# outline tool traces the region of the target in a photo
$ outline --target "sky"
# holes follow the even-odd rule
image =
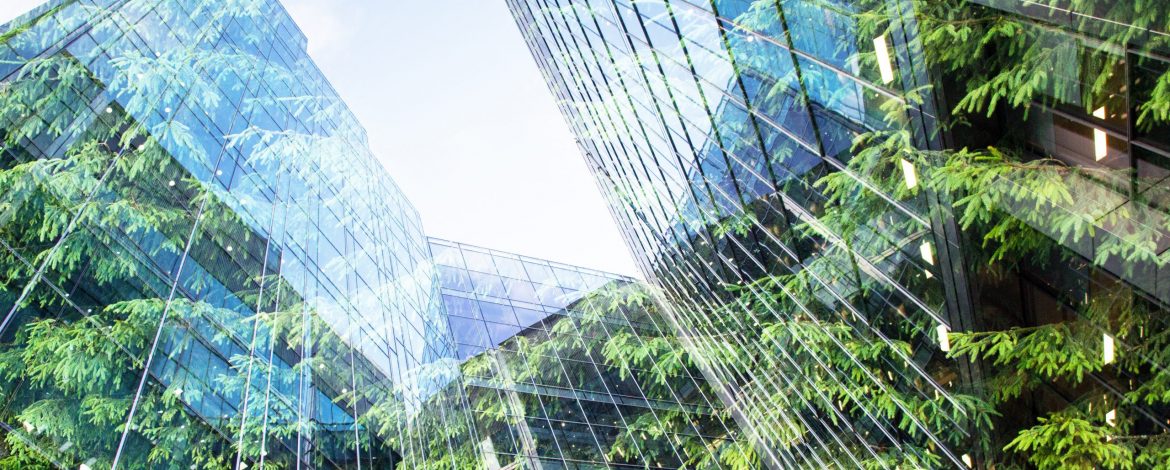
[[[311,56],[369,132],[371,148],[422,215],[425,230],[432,236],[638,277],[637,270],[592,177],[503,0],[282,0],[308,37]],[[0,0],[0,22],[5,22],[38,4],[43,0]]]
[[[0,0],[0,24],[4,24],[27,11],[44,2],[44,0]]]

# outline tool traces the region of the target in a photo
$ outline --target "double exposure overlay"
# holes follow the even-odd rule
[[[1170,3],[1160,1],[1058,0],[505,0],[613,213],[648,285],[620,275],[427,237],[418,213],[368,149],[366,132],[309,58],[304,36],[277,0],[51,0],[0,28],[0,468],[248,469],[939,468],[1166,469],[1170,454],[1170,44]]]
[[[645,287],[623,277],[502,252],[432,239],[432,249],[442,281],[442,296],[455,339],[463,353],[467,393],[475,419],[483,465],[490,469],[513,464],[526,468],[719,468],[723,466],[750,468],[759,464],[753,447],[743,439],[669,326],[665,324],[655,298]]]
[[[319,468],[428,469],[753,467],[760,461],[664,319],[652,291],[626,277],[424,237],[419,215],[368,151],[365,132],[306,55],[306,39],[276,0],[64,0],[49,2],[0,29],[0,356],[0,468]]]
[[[0,464],[6,468],[382,468],[446,456],[463,441],[444,438],[470,429],[458,379],[459,369],[418,215],[367,149],[364,131],[309,60],[303,35],[274,0],[61,0],[48,3],[0,29],[0,375]]]
[[[1156,468],[1170,462],[1170,332],[1166,327],[1170,289],[1170,229],[1165,188],[1170,169],[1170,8],[1167,2],[943,0],[507,0],[517,22],[646,276],[666,293],[668,319],[764,462],[774,468]]]

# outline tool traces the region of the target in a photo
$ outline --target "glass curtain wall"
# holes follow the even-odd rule
[[[754,448],[744,439],[663,318],[655,296],[648,287],[622,276],[432,238],[431,245],[442,281],[442,295],[456,341],[460,344],[469,397],[480,439],[478,444],[484,467],[559,468],[758,468],[759,460]]]
[[[433,238],[429,242],[442,290],[442,298],[460,358],[464,360],[500,344],[552,314],[560,312],[574,302],[614,281],[630,283],[634,280],[624,276]]]
[[[472,431],[458,379],[458,364],[418,214],[369,152],[365,132],[307,56],[305,37],[276,0],[54,0],[0,28],[0,395],[0,465],[9,468],[388,468],[451,458]]]
[[[1170,451],[1166,326],[1167,221],[1161,187],[1166,174],[1170,29],[1168,6],[1067,0],[1049,2],[874,0],[507,0],[513,15],[647,277],[667,294],[670,318],[736,418],[774,467],[947,467],[1134,468],[1164,462]]]

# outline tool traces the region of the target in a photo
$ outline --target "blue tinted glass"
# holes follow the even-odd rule
[[[451,330],[454,336],[456,342],[466,344],[478,346],[488,346],[486,332],[483,321],[454,317],[449,318]]]
[[[472,285],[471,280],[467,277],[467,272],[459,269],[446,266],[437,266],[441,284],[455,290],[468,291],[472,290]]]
[[[484,319],[491,322],[512,324],[516,324],[516,318],[512,311],[512,307],[508,305],[498,304],[499,303],[481,301],[479,303],[480,309]]]
[[[551,267],[546,264],[541,264],[528,261],[524,261],[523,263],[530,279],[535,283],[556,283],[556,278],[552,271]]]
[[[536,323],[545,318],[548,314],[545,312],[538,310],[520,307],[515,307],[514,310],[520,325],[523,326],[528,326]]]
[[[479,318],[478,306],[476,301],[460,297],[447,295],[442,296],[448,314],[472,318]]]
[[[495,264],[499,274],[505,277],[520,279],[525,279],[527,276],[522,264],[518,259],[509,258],[498,256],[494,256]]]
[[[466,262],[467,269],[485,273],[495,274],[496,272],[492,258],[489,254],[481,252],[464,250],[463,254]]]
[[[466,272],[470,277],[474,288],[474,292],[478,294],[502,298],[507,296],[501,279],[497,276],[489,274],[485,274],[473,271]]]
[[[564,292],[559,286],[543,284],[545,285],[536,285],[537,294],[541,304],[561,308],[565,307],[568,304],[565,301]]]
[[[516,335],[520,330],[520,326],[502,324],[490,323],[487,323],[487,329],[493,344],[499,344],[504,342]]]
[[[431,247],[432,252],[436,264],[458,267],[463,268],[465,265],[460,251],[456,248],[443,245],[432,244]]]
[[[511,300],[529,303],[535,303],[539,302],[535,289],[532,284],[526,281],[505,278],[504,282],[508,292],[508,296]]]

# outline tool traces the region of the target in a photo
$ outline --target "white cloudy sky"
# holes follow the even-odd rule
[[[283,0],[308,37],[310,53],[368,130],[373,149],[422,214],[427,231],[435,236],[631,275],[637,273],[594,181],[503,0]]]
[[[310,40],[310,53],[368,130],[372,148],[423,215],[425,228],[434,236],[631,275],[638,274],[580,154],[502,0],[283,0]],[[5,22],[39,4],[42,0],[0,0],[0,22]]]
[[[44,2],[44,0],[0,0],[0,24],[6,23],[25,12]]]

